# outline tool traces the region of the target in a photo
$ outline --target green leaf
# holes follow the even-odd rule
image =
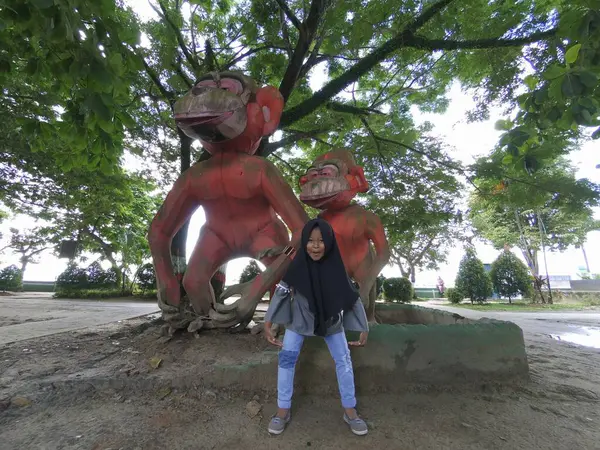
[[[30,4],[31,3],[36,7],[40,9],[44,9],[52,7],[54,4],[54,0],[30,0]]]
[[[563,80],[561,76],[560,78],[559,78],[554,79],[550,84],[549,89],[549,97],[555,101],[558,102],[563,102],[562,85]]]
[[[499,131],[505,130],[507,131],[511,129],[513,125],[511,121],[502,119],[498,120],[495,124],[495,129]]]
[[[583,86],[576,75],[572,73],[567,73],[564,78],[561,85],[563,95],[568,98],[571,98],[580,95],[583,91]]]
[[[595,88],[597,86],[598,82],[598,76],[594,73],[590,71],[583,71],[578,73],[578,76],[581,82],[587,87],[591,89]]]
[[[534,90],[537,85],[538,81],[537,77],[533,75],[528,75],[528,76],[524,78],[524,82],[527,87],[531,90]]]
[[[557,64],[553,64],[543,73],[543,77],[547,80],[552,80],[562,76],[563,75],[567,72],[566,68]]]
[[[111,111],[109,109],[102,100],[101,96],[97,95],[92,95],[94,96],[89,97],[87,103],[91,110],[102,120],[107,121],[111,121],[112,117]]]
[[[580,49],[581,49],[581,43],[578,43],[568,49],[565,55],[566,63],[571,64],[575,63],[578,57]]]

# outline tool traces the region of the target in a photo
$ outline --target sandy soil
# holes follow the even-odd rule
[[[134,319],[124,323],[77,331],[6,345],[0,351],[0,446],[1,450],[20,449],[173,449],[286,448],[351,449],[364,447],[398,449],[600,449],[600,351],[545,339],[527,339],[532,381],[524,386],[470,386],[462,388],[409,387],[403,395],[382,394],[359,397],[360,411],[372,427],[370,434],[361,438],[353,436],[342,421],[334,385],[331,396],[299,396],[295,402],[293,422],[282,436],[270,437],[265,428],[275,408],[274,391],[208,390],[202,381],[210,378],[213,365],[243,360],[268,346],[261,337],[249,334],[233,335],[221,332],[205,332],[196,337],[187,333],[168,341],[160,336],[159,320]],[[190,367],[197,373],[198,382],[180,389],[166,388],[171,379]],[[126,380],[119,388],[106,380]],[[156,370],[151,364],[154,357],[162,359]]]

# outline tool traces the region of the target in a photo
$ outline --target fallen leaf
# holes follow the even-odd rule
[[[170,387],[167,387],[163,388],[158,391],[158,395],[159,399],[163,399],[169,395],[170,395],[172,391]]]
[[[15,406],[22,407],[26,407],[30,406],[32,402],[28,399],[24,397],[15,397],[11,400],[11,404]]]
[[[158,369],[162,361],[162,359],[158,357],[153,357],[149,359],[150,366],[154,369]]]

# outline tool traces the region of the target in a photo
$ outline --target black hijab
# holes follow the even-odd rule
[[[302,233],[301,245],[282,281],[301,293],[308,301],[309,307],[315,318],[315,325],[314,334],[324,336],[329,326],[336,321],[342,311],[347,311],[352,309],[359,296],[357,289],[352,285],[344,266],[331,224],[320,218],[316,218],[308,222],[303,228]],[[325,248],[323,257],[317,261],[312,260],[306,250],[311,232],[317,227],[321,230]]]

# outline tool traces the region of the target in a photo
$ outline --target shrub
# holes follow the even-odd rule
[[[445,293],[449,301],[454,304],[458,304],[464,299],[463,295],[458,289],[454,288],[448,288]]]
[[[10,265],[2,270],[0,273],[0,290],[5,291],[21,291],[23,286],[22,279],[22,272],[18,267],[14,265]]]
[[[383,290],[383,286],[386,279],[383,275],[379,275],[376,279],[376,297],[378,297],[382,294]]]
[[[54,295],[55,298],[84,299],[94,299],[115,298],[132,296],[133,294],[130,292],[124,292],[120,289],[85,289],[81,290],[75,289],[68,290],[61,290],[57,291]]]
[[[156,288],[156,276],[154,267],[152,263],[147,263],[142,266],[138,271],[137,276],[137,284],[139,288],[142,292],[146,292],[147,290],[151,290]]]
[[[532,295],[532,279],[527,268],[524,263],[517,258],[511,251],[504,251],[499,256],[492,264],[490,275],[495,291],[502,297],[507,297],[510,304],[513,298],[520,294],[524,297]]]
[[[385,299],[389,301],[395,301],[403,303],[410,303],[413,296],[413,288],[412,283],[408,279],[401,277],[394,278],[386,278],[383,284],[383,288]]]
[[[262,272],[262,271],[256,262],[257,261],[251,260],[249,264],[245,267],[240,277],[239,283],[244,283],[252,280]]]
[[[66,270],[59,275],[56,281],[56,287],[57,291],[74,291],[87,289],[89,285],[87,270],[77,267],[74,263],[70,263],[67,267]]]
[[[461,260],[457,277],[455,282],[455,286],[465,297],[470,299],[473,304],[474,301],[483,302],[492,294],[492,284],[490,279],[484,268],[483,264],[477,257],[473,248],[467,248],[465,256]]]
[[[118,276],[116,270],[110,268],[107,270],[102,269],[101,265],[97,261],[93,263],[85,270],[87,278],[88,287],[92,289],[115,289],[118,285]]]

